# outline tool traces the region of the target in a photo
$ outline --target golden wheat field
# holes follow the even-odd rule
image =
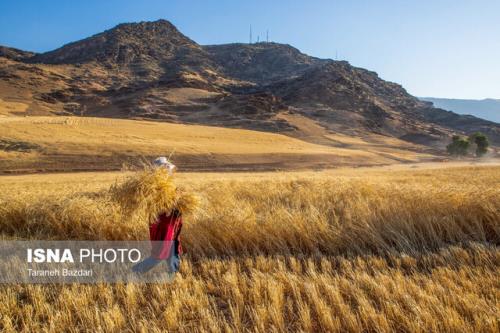
[[[132,162],[144,157],[169,156],[173,152],[176,160],[186,168],[193,170],[246,170],[307,169],[314,167],[319,167],[392,164],[398,162],[410,162],[427,161],[439,158],[424,150],[423,146],[414,145],[401,140],[374,134],[358,137],[337,134],[328,138],[315,127],[308,129],[306,137],[295,138],[299,134],[294,132],[282,134],[241,129],[121,119],[82,117],[6,117],[0,116],[0,172],[22,172],[113,170],[119,170],[124,162]],[[325,141],[319,144],[306,141],[316,136],[310,133],[315,133]],[[304,119],[300,118],[300,123],[304,123]]]
[[[165,193],[180,193],[187,212],[197,203],[197,209],[186,214],[182,237],[185,250],[180,272],[172,284],[28,285],[0,285],[0,326],[3,331],[94,332],[484,332],[499,332],[500,325],[500,166],[469,166],[465,167],[428,169],[347,169],[317,172],[221,173],[179,173],[173,183],[160,171],[11,176],[0,177],[0,229],[3,239],[147,239],[147,214],[165,203]]]

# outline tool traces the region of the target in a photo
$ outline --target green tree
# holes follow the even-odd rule
[[[447,151],[450,155],[457,156],[466,156],[470,145],[469,139],[456,135],[455,134],[452,138],[452,142],[446,147]]]
[[[486,154],[489,146],[489,141],[487,137],[487,136],[480,132],[476,132],[469,136],[469,142],[475,143],[476,149],[475,153],[477,157],[480,157]]]

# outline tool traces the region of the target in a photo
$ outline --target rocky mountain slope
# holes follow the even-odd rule
[[[437,108],[408,94],[400,85],[382,80],[376,73],[352,66],[348,63],[311,57],[288,45],[274,43],[234,44],[201,46],[182,34],[168,21],[161,21],[121,24],[112,29],[43,54],[36,54],[4,47],[0,47],[0,114],[26,115],[73,114],[77,115],[156,120],[181,123],[193,123],[279,132],[328,145],[336,145],[335,141],[327,139],[330,132],[362,137],[368,133],[397,138],[435,148],[442,148],[454,132],[466,134],[479,130],[488,134],[494,143],[500,144],[500,125],[470,116],[463,116]],[[303,135],[302,128],[321,128],[317,135]]]

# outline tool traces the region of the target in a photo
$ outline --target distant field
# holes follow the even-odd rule
[[[380,136],[365,138],[340,135],[325,136],[326,144],[318,143],[283,135],[257,131],[131,120],[82,117],[0,117],[0,172],[74,171],[81,170],[119,170],[124,163],[136,163],[142,157],[149,159],[154,156],[174,154],[172,159],[186,169],[195,170],[268,170],[277,169],[343,166],[373,165],[430,160],[434,156],[418,151],[418,147],[394,139],[384,142]]]
[[[28,285],[0,285],[0,330],[8,332],[60,331],[131,332],[161,331],[264,332],[498,332],[500,328],[500,250],[500,165],[433,164],[366,168],[345,168],[326,171],[238,173],[178,173],[174,182],[201,198],[197,213],[186,216],[182,235],[186,254],[174,284]],[[0,234],[3,238],[26,239],[147,239],[147,223],[141,215],[124,213],[110,195],[109,186],[128,177],[142,178],[133,172],[92,172],[59,174],[0,176]]]
[[[242,182],[259,180],[268,181],[279,179],[288,179],[347,178],[353,179],[362,178],[376,178],[410,180],[410,176],[417,175],[420,180],[433,180],[438,174],[448,179],[447,175],[459,176],[460,170],[481,170],[482,175],[486,174],[489,169],[496,174],[500,169],[500,161],[493,160],[488,162],[480,163],[467,161],[402,164],[397,164],[385,166],[361,167],[357,168],[347,167],[341,167],[330,170],[312,171],[272,171],[250,172],[195,172],[180,170],[176,175],[176,179],[184,185],[197,185],[218,182]],[[54,192],[65,191],[69,193],[75,191],[97,191],[108,187],[116,181],[131,175],[133,171],[114,171],[104,172],[74,172],[18,175],[0,175],[0,192],[7,194],[13,194],[21,192],[40,193],[49,189]],[[467,178],[472,173],[466,172],[456,180]],[[468,182],[474,182],[474,179],[467,179]]]

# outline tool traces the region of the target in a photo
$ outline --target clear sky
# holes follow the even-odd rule
[[[0,44],[27,50],[41,52],[51,50],[69,42],[84,38],[124,22],[147,21],[162,18],[169,20],[190,38],[201,44],[213,44],[248,41],[249,26],[252,25],[254,38],[264,38],[268,29],[271,41],[291,44],[306,53],[317,57],[347,60],[352,64],[378,72],[381,77],[401,84],[413,95],[458,98],[500,98],[500,0],[494,0],[371,0],[338,0],[283,1],[277,0],[262,1],[190,0],[83,0],[77,1],[49,0],[0,0]]]

